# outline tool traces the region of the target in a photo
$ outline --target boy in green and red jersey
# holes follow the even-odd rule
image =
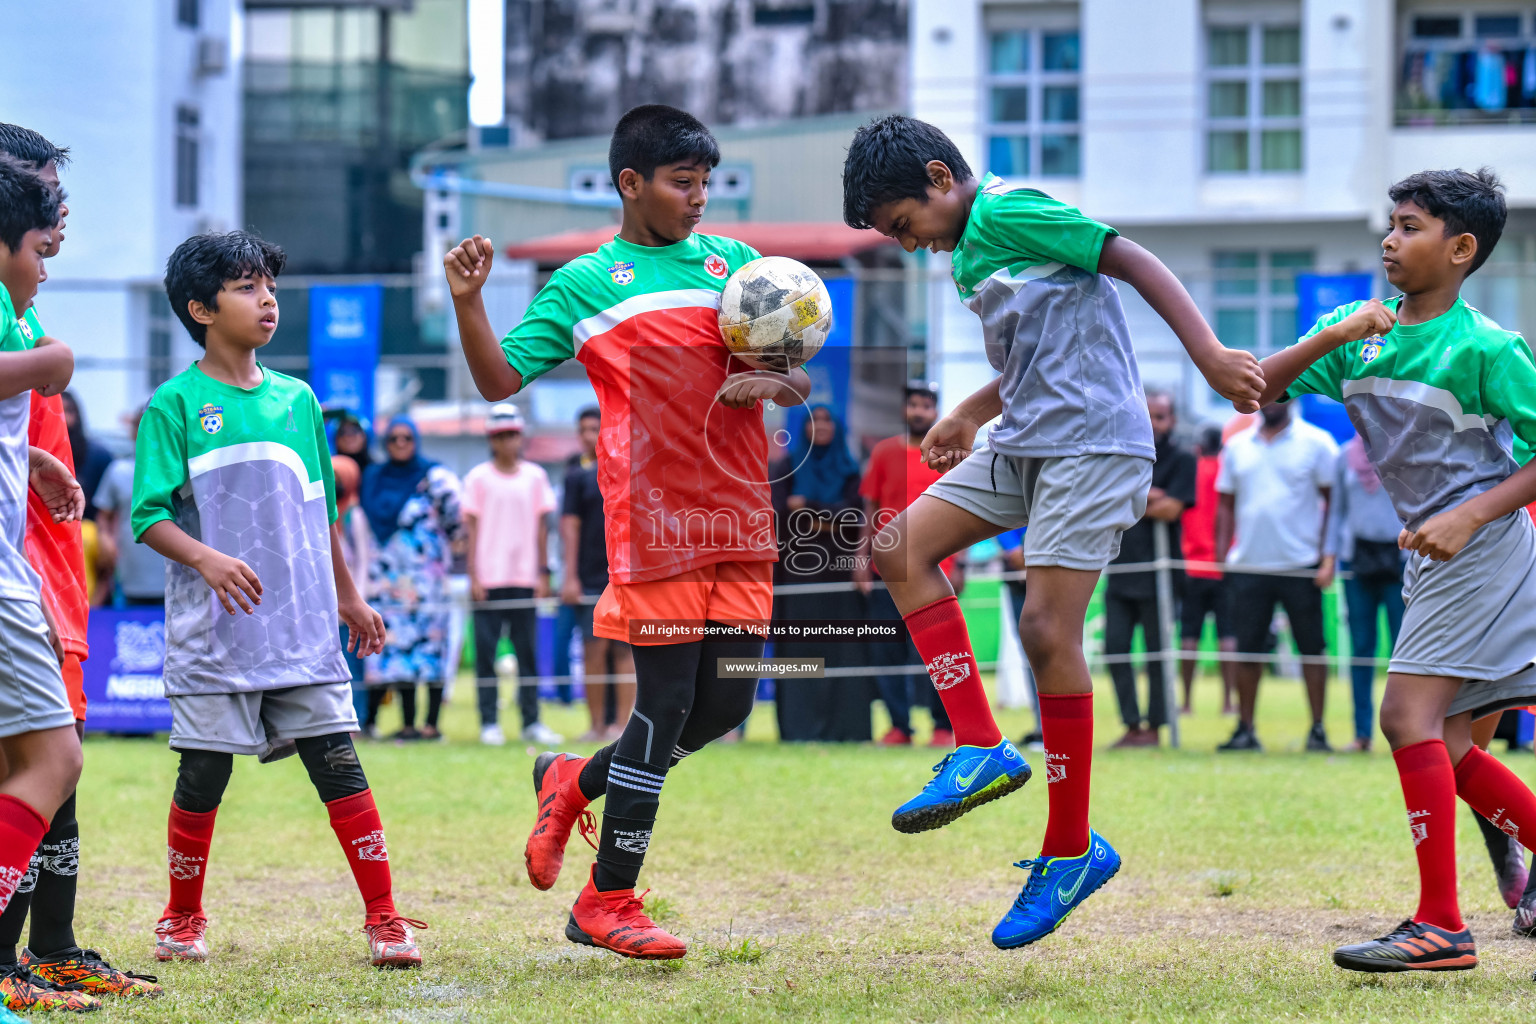
[[[771,564],[777,558],[760,399],[799,405],[809,391],[809,378],[798,368],[787,376],[760,373],[726,384],[731,373],[746,370],[726,350],[717,323],[720,292],[731,273],[759,254],[739,241],[694,233],[707,201],[710,171],[720,162],[717,143],[705,126],[686,112],[653,104],[630,110],[617,124],[608,154],[613,181],[624,202],[618,237],[557,271],[505,339],[497,339],[479,295],[493,260],[491,244],[477,235],[444,257],[466,359],[482,396],[499,402],[568,358],[583,363],[603,411],[597,452],[599,485],[604,501],[611,580],[594,610],[594,633],[633,644],[637,687],[634,711],[620,739],[589,758],[546,753],[534,765],[539,814],[524,853],[531,882],[542,890],[555,884],[571,826],[593,798],[607,794],[596,864],[566,926],[567,938],[645,960],[682,957],[687,946],[650,922],[633,890],[654,828],[662,785],[670,765],[741,724],[750,712],[757,682],[717,677],[718,658],[761,657],[762,639],[741,627],[765,623],[771,617]],[[664,623],[681,631],[660,636],[651,630]]]
[[[306,383],[263,367],[254,357],[278,328],[276,278],[286,261],[282,249],[244,232],[197,235],[179,245],[168,262],[165,285],[173,310],[206,355],[157,389],[143,415],[137,439],[131,525],[136,538],[167,558],[165,687],[173,718],[170,745],[181,759],[168,824],[169,900],[155,931],[160,961],[207,959],[202,892],[216,814],[237,754],[258,755],[264,762],[297,753],[324,803],[365,905],[365,926],[373,967],[420,967],[421,959],[411,928],[424,926],[397,913],[381,819],[349,734],[358,729],[337,621],[344,622],[359,657],[383,647],[384,622],[359,594],[342,555],[330,458],[321,409]]]
[[[71,794],[53,817],[25,878],[0,918],[0,1001],[12,1009],[93,1009],[100,1005],[97,995],[158,996],[164,992],[153,977],[117,970],[93,950],[79,948],[73,930],[79,866],[79,832],[75,794]],[[89,607],[79,522],[55,522],[41,496],[29,489],[24,547],[30,563],[40,576],[43,605],[52,621],[62,657],[61,668],[67,696],[82,736],[86,710],[81,662],[89,655],[86,634]],[[45,259],[55,257],[61,248],[68,211],[57,176],[69,153],[28,128],[0,123],[0,151],[32,167],[60,195],[60,212]],[[31,392],[28,443],[52,455],[73,473],[73,458],[61,396]],[[17,327],[32,346],[46,336],[33,306],[24,312]],[[17,945],[30,912],[30,943],[17,959]]]
[[[1536,529],[1524,508],[1536,497],[1536,360],[1522,336],[1504,329],[1459,297],[1464,280],[1488,258],[1503,232],[1507,209],[1498,178],[1485,170],[1421,172],[1391,186],[1393,209],[1382,252],[1386,278],[1402,294],[1390,300],[1351,303],[1325,315],[1299,343],[1264,359],[1264,402],[1316,392],[1342,401],[1404,526],[1398,544],[1410,554],[1404,585],[1405,611],[1380,709],[1380,725],[1394,753],[1420,875],[1420,901],[1413,915],[1384,937],[1336,949],[1334,962],[1345,969],[1372,972],[1469,969],[1477,964],[1475,944],[1458,911],[1454,805],[1457,797],[1529,848],[1536,839],[1536,796],[1508,767],[1473,744],[1472,723],[1508,708],[1536,704]]]

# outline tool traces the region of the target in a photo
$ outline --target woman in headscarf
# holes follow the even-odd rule
[[[420,434],[412,420],[402,415],[391,420],[385,433],[386,461],[368,466],[362,477],[360,501],[374,541],[368,572],[371,601],[384,618],[387,631],[386,648],[367,665],[371,689],[365,730],[372,734],[386,686],[399,688],[404,726],[396,739],[439,738],[438,719],[442,698],[451,604],[446,585],[452,546],[464,530],[460,506],[460,481],[450,470],[420,454]],[[415,724],[416,685],[424,683],[430,688],[426,724],[419,732]]]
[[[775,619],[803,623],[855,623],[864,618],[863,598],[852,586],[854,561],[860,548],[860,466],[848,448],[842,423],[826,404],[811,406],[803,435],[789,457],[793,473],[788,489],[785,541],[780,553],[783,585],[789,590],[776,600]],[[776,709],[781,740],[869,742],[872,738],[870,712],[872,694],[868,678],[834,677],[821,679],[783,679],[775,681]],[[824,658],[827,669],[860,664],[864,644],[831,639],[804,643],[775,643],[776,657]],[[796,584],[843,584],[840,589],[806,593],[795,593]]]
[[[371,451],[371,434],[366,424],[349,410],[344,410],[333,416],[328,415],[326,421],[327,434],[332,454],[350,458],[356,465],[360,473],[368,468],[373,462]]]

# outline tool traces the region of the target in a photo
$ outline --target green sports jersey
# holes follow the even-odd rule
[[[1428,518],[1499,484],[1529,459],[1536,442],[1536,363],[1526,342],[1460,299],[1444,314],[1421,324],[1397,325],[1385,335],[1339,346],[1308,367],[1287,390],[1287,398],[1314,392],[1342,401],[1403,523],[1414,530]],[[1364,303],[1355,301],[1320,318],[1307,337],[1347,317]],[[1398,297],[1385,302],[1395,313],[1402,298]]]
[[[194,539],[245,562],[260,579],[264,593],[253,614],[228,614],[197,571],[173,561],[167,561],[165,687],[168,696],[254,691],[350,679],[341,651],[329,527],[336,517],[334,480],[320,406],[306,383],[263,367],[264,382],[249,391],[210,378],[195,364],[158,388],[146,407],[137,438],[131,523],[135,539],[160,520],[171,520]]]
[[[1124,454],[1155,459],[1151,427],[1128,326],[1114,283],[1097,272],[1103,245],[1115,230],[1040,192],[988,175],[981,181],[964,231],[952,257],[952,275],[963,303],[981,318],[988,362],[1001,374],[1002,416],[989,435],[988,446],[1000,452],[1021,457],[1062,457],[1092,454]]]
[[[24,546],[29,463],[28,446],[28,428],[30,420],[30,391],[0,400],[0,599],[40,601],[40,580],[26,558]],[[6,288],[0,284],[0,352],[21,352],[31,348]]]

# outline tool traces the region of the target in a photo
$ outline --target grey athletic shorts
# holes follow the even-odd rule
[[[1054,566],[1099,572],[1119,554],[1120,536],[1144,515],[1154,462],[1135,456],[1104,454],[1042,458],[1011,456],[980,447],[923,492],[966,510],[1005,531],[1027,525],[1023,548],[1026,567]]]
[[[1448,716],[1474,710],[1478,717],[1509,707],[1536,705],[1536,559],[1536,528],[1523,508],[1478,530],[1464,549],[1447,562],[1436,562],[1412,554],[1404,578],[1405,614],[1389,666],[1390,672],[1466,679],[1450,706]]]
[[[58,661],[48,640],[47,624],[39,602],[26,600],[0,599],[0,706],[0,738],[74,725],[75,719],[70,706]]]
[[[358,730],[350,680],[332,682],[242,693],[170,696],[173,723],[169,746],[174,749],[208,750],[259,756],[264,763],[296,752],[292,740]]]

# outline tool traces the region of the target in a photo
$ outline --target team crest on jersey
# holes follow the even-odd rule
[[[608,268],[608,272],[615,285],[626,286],[632,283],[635,279],[634,266],[633,262],[618,262]]]
[[[1368,364],[1375,360],[1382,353],[1384,342],[1381,337],[1377,336],[1368,339],[1361,349],[1361,358],[1363,363]]]
[[[223,424],[222,407],[211,404],[205,404],[199,411],[198,415],[200,424],[203,430],[210,435],[218,433],[222,428]]]
[[[18,323],[19,330],[28,341],[35,341],[35,335],[29,322],[22,318]]]
[[[716,254],[712,254],[706,258],[704,265],[707,272],[716,278],[723,279],[729,275],[729,266],[723,258]]]

